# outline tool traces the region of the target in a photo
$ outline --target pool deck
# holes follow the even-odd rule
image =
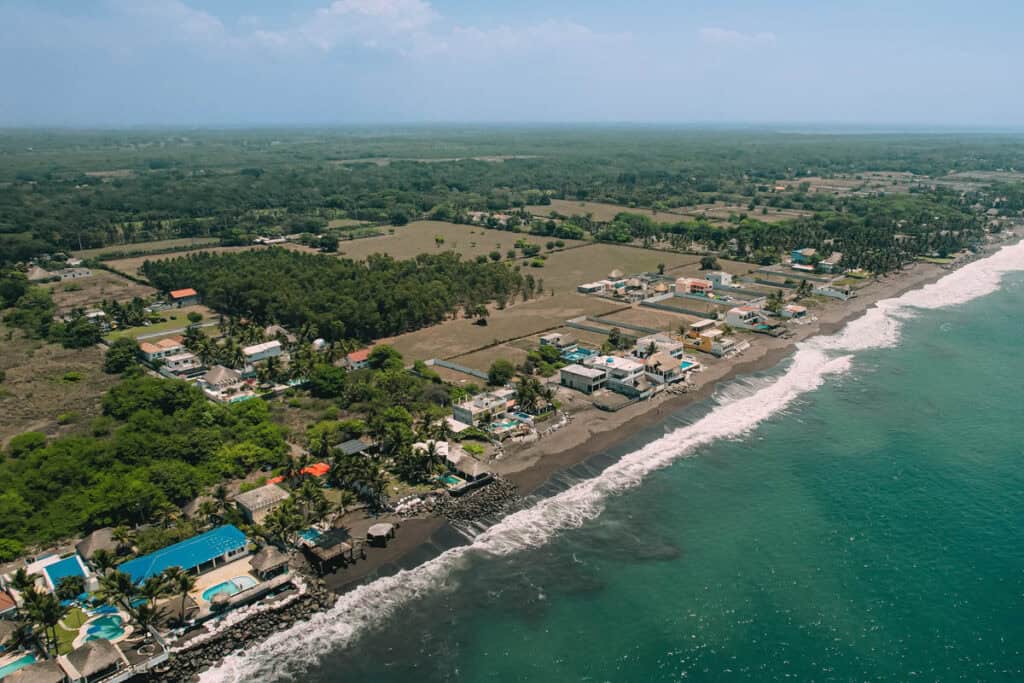
[[[123,610],[119,610],[116,614],[98,614],[91,617],[80,627],[78,634],[73,642],[72,647],[77,648],[86,643],[90,626],[98,619],[106,618],[114,616],[120,617],[122,621],[122,634],[112,639],[108,639],[112,643],[118,643],[130,637],[135,628],[131,623],[130,615]]]
[[[205,590],[224,582],[240,576],[249,576],[258,581],[252,573],[249,561],[251,556],[247,556],[221,566],[213,570],[196,577],[195,589],[189,593],[201,609],[211,604],[202,598],[202,594]]]

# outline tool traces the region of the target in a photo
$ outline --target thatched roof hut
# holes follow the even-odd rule
[[[116,646],[106,639],[99,638],[88,642],[73,650],[63,658],[69,676],[72,680],[89,679],[110,673],[122,667],[125,663],[120,652]]]
[[[287,568],[289,561],[289,557],[275,547],[269,545],[264,547],[251,557],[249,561],[251,567],[256,574],[262,578],[273,576]]]
[[[113,529],[109,527],[105,527],[94,531],[87,536],[75,546],[77,553],[86,560],[91,560],[96,551],[102,549],[115,554],[118,548],[118,544],[113,537]]]
[[[4,677],[4,683],[64,683],[67,675],[55,660],[44,660],[24,667]]]

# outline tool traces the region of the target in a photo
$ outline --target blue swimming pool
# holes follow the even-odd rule
[[[598,352],[583,348],[578,348],[575,350],[563,353],[561,356],[565,361],[572,363],[577,363],[584,360],[597,353]]]
[[[696,363],[688,361],[682,361],[680,364],[680,369],[682,370],[686,370],[696,365]]]
[[[303,539],[310,542],[314,542],[322,536],[321,532],[314,528],[308,528],[298,533],[300,534],[298,535]]]
[[[222,582],[203,591],[202,596],[203,600],[210,602],[215,595],[224,594],[231,596],[257,585],[257,581],[253,578],[249,576],[240,576],[229,580]]]
[[[107,615],[95,619],[87,624],[87,634],[86,641],[90,641],[100,639],[112,640],[117,638],[124,634],[123,618],[118,615]]]
[[[463,484],[463,480],[453,475],[448,474],[442,477],[443,483],[454,486],[455,485]]]
[[[24,667],[36,662],[35,656],[31,654],[28,654],[4,666],[0,667],[0,679],[5,677]]]

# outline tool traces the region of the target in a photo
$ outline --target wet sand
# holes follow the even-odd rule
[[[942,278],[949,270],[933,264],[916,263],[903,272],[870,283],[859,290],[856,297],[846,302],[831,302],[812,311],[818,320],[796,327],[790,338],[774,338],[762,335],[750,336],[751,346],[741,357],[711,364],[696,378],[697,388],[683,395],[664,395],[609,413],[591,407],[578,412],[567,426],[491,464],[492,470],[515,483],[524,496],[536,491],[557,473],[586,461],[622,443],[638,431],[659,423],[665,416],[710,397],[718,386],[738,377],[768,370],[777,366],[793,353],[797,343],[817,335],[831,335],[873,307],[877,301],[896,297]],[[367,557],[353,566],[323,577],[327,587],[338,593],[415,566],[436,556],[449,547],[466,543],[466,539],[443,518],[401,520],[395,539],[385,548],[367,548]]]

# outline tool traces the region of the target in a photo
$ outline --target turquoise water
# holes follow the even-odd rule
[[[202,596],[203,600],[209,602],[215,595],[224,594],[231,596],[256,585],[257,581],[251,577],[247,576],[240,576],[229,580],[222,582],[203,591]]]
[[[1,667],[0,668],[0,679],[1,679],[28,665],[35,663],[36,659],[34,655],[28,654]]]
[[[319,537],[320,539],[321,533],[317,529],[313,528],[307,528],[299,533],[299,536],[303,539],[311,542],[315,542]]]
[[[463,483],[461,479],[453,475],[444,475],[442,478],[443,483],[450,485],[455,485]]]
[[[869,319],[827,353],[803,350],[788,365],[722,389],[713,402],[680,412],[603,457],[574,469],[543,492],[550,497],[477,539],[472,550],[457,549],[416,571],[384,580],[342,598],[336,611],[267,644],[263,654],[233,660],[206,680],[280,679],[301,672],[301,680],[448,681],[782,681],[1021,680],[1024,676],[1024,379],[1024,276],[1010,274],[1000,291],[958,306],[919,311],[900,323],[897,345],[889,326]],[[728,430],[729,423],[757,423],[753,431]]]
[[[96,619],[88,624],[86,641],[101,639],[112,640],[119,637],[124,634],[123,620],[121,616],[113,615],[97,617]]]

